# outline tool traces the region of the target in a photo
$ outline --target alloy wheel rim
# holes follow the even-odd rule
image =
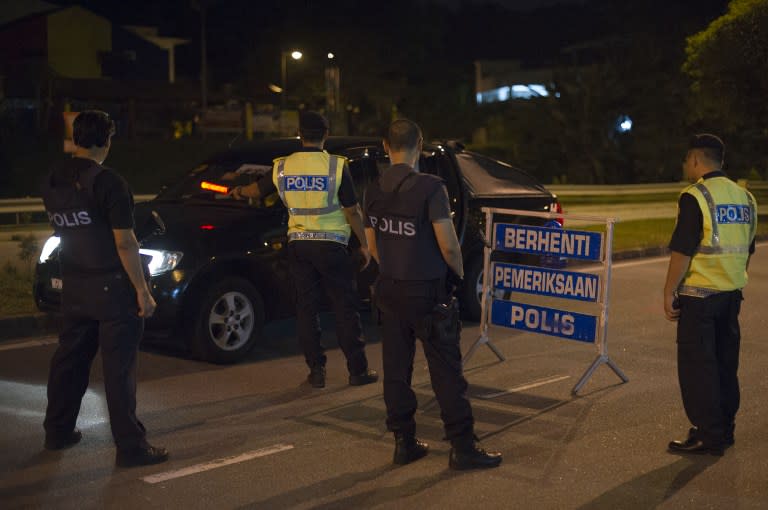
[[[247,343],[254,329],[254,310],[251,301],[245,294],[235,291],[229,291],[220,296],[213,305],[209,314],[208,323],[209,336],[218,348],[225,351],[233,351],[239,349]]]

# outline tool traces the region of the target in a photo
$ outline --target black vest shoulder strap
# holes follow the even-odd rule
[[[77,181],[81,189],[85,191],[92,204],[96,205],[96,199],[94,190],[94,186],[96,178],[104,169],[102,166],[94,162],[95,163],[79,174]]]
[[[403,178],[402,178],[392,192],[393,194],[397,194],[405,182],[410,178],[416,175],[416,173],[414,172],[410,172]]]

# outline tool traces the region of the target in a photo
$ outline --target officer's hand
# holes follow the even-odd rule
[[[229,191],[228,196],[232,197],[232,198],[237,200],[241,200],[244,198],[241,193],[242,186],[236,186]]]
[[[672,321],[678,321],[680,314],[680,310],[676,306],[675,297],[673,293],[671,294],[665,294],[664,299],[664,310],[667,320]]]
[[[369,265],[370,264],[371,256],[370,251],[366,248],[361,246],[359,250],[363,258],[364,264],[361,266],[360,271],[364,271]]]
[[[153,315],[157,305],[151,294],[147,291],[137,291],[138,315],[145,318],[150,317]]]

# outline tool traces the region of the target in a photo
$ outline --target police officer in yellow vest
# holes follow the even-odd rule
[[[737,375],[740,339],[738,316],[742,299],[741,289],[747,284],[747,269],[754,246],[757,217],[756,203],[753,195],[730,180],[722,170],[724,158],[724,144],[717,136],[700,133],[692,138],[683,166],[685,177],[693,183],[680,194],[677,224],[669,245],[671,255],[664,291],[664,308],[667,319],[677,322],[678,374],[684,408],[692,425],[686,438],[668,443],[669,452],[676,453],[723,455],[724,449],[734,444],[735,417],[739,407],[740,393]]]
[[[352,230],[360,242],[360,250],[366,266],[370,260],[363,228],[362,215],[345,158],[327,153],[323,148],[329,132],[327,119],[315,112],[305,112],[300,115],[301,150],[289,156],[275,160],[273,170],[273,182],[289,213],[288,238],[288,257],[297,292],[297,335],[310,371],[308,382],[315,388],[324,388],[326,356],[320,341],[319,305],[322,284],[331,299],[335,317],[338,342],[346,357],[350,386],[364,385],[377,381],[379,375],[368,367],[357,304],[358,300],[351,257],[346,247]]]

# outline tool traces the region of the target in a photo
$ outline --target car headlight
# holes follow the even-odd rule
[[[151,257],[149,268],[151,276],[155,276],[175,269],[181,260],[183,255],[181,252],[174,252],[162,250],[140,249],[140,253]]]
[[[44,263],[48,260],[52,253],[60,244],[60,238],[57,236],[50,236],[46,241],[41,252],[39,259],[39,263]]]

